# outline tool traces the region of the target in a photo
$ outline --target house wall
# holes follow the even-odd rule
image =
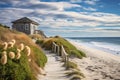
[[[31,23],[30,26],[30,32],[31,34],[35,34],[35,30],[37,30],[37,25]]]
[[[31,34],[30,27],[30,23],[15,23],[12,25],[13,29],[17,30],[21,32],[23,32],[27,34]]]

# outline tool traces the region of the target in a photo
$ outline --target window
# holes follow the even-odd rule
[[[29,30],[29,24],[25,24],[25,30]]]

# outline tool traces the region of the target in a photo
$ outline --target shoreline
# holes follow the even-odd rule
[[[81,45],[86,46],[90,48],[91,48],[99,50],[109,53],[116,55],[116,56],[120,56],[120,45],[113,43],[105,42],[101,42],[97,41],[99,42],[92,40],[94,41],[89,41],[91,42],[87,41],[86,42],[81,40],[77,40],[69,39],[69,38],[66,40],[71,41],[72,41]]]
[[[110,53],[104,52],[104,51],[92,48],[82,45],[78,44],[77,42],[71,41],[70,40],[68,41],[72,44],[78,49],[86,53],[87,57],[82,59],[79,59],[75,58],[70,60],[74,61],[76,64],[77,62],[77,64],[79,68],[83,73],[86,77],[86,78],[82,80],[120,80],[120,56],[117,56]]]

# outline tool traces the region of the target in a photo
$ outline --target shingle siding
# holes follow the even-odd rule
[[[34,34],[36,32],[34,31],[38,29],[37,28],[38,24],[35,22],[34,22],[28,18],[24,17],[26,18],[22,18],[12,22],[13,23],[12,28],[21,32],[23,32],[27,34]],[[23,23],[22,21],[23,19]],[[25,23],[25,21],[26,21],[26,22]]]
[[[30,23],[15,23],[17,24],[13,24],[13,29],[17,30],[21,32],[23,32],[27,34],[31,34],[30,27]],[[26,29],[26,24],[28,25],[27,28],[29,29]]]

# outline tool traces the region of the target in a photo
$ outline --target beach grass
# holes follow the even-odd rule
[[[65,73],[66,75],[67,76],[72,78],[69,80],[81,80],[81,78],[85,78],[84,74],[79,70],[77,64],[73,62],[69,61],[68,60],[67,68],[69,71]],[[65,65],[64,64],[64,66],[65,66]]]
[[[77,64],[73,62],[69,61],[67,63],[67,68],[70,69],[70,68],[74,69],[78,69],[77,66]]]
[[[10,51],[13,51],[16,55],[16,51],[19,45],[22,43],[25,45],[29,46],[31,50],[31,53],[29,57],[24,54],[26,54],[25,52],[21,52],[21,56],[20,59],[16,60],[18,59],[11,59],[8,57],[7,62],[4,66],[0,61],[0,80],[27,80],[37,80],[37,78],[36,78],[38,73],[40,73],[39,67],[44,68],[46,61],[47,63],[47,58],[45,54],[43,52],[41,48],[34,43],[33,42],[30,37],[26,35],[23,33],[13,30],[7,29],[9,28],[5,28],[1,26],[0,27],[0,60],[2,56],[2,52],[4,51],[2,47],[2,43],[11,41],[12,39],[16,40],[16,43],[14,47],[6,50],[7,51],[7,55]],[[29,63],[28,59],[32,59],[31,60]]]
[[[52,44],[54,41],[57,45],[61,46],[62,44],[63,46],[65,49],[65,50],[69,55],[69,57],[75,56],[76,57],[80,58],[80,59],[84,57],[86,57],[85,53],[79,50],[70,43],[70,42],[63,38],[58,36],[54,36],[56,37],[52,37],[45,39],[41,40],[37,40],[36,43],[40,45],[47,50],[51,50],[52,48]]]

